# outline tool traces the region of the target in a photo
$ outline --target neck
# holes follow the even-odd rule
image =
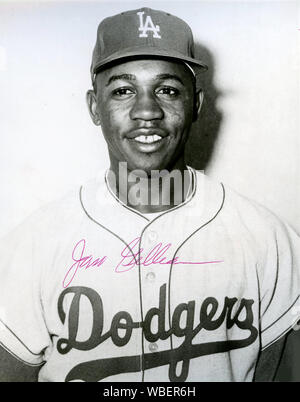
[[[192,181],[190,171],[182,158],[170,170],[166,169],[162,170],[154,170],[147,174],[141,170],[137,170],[131,171],[125,162],[118,163],[118,167],[111,165],[107,176],[108,184],[116,196],[121,201],[128,206],[142,213],[157,213],[165,211],[184,202],[190,193],[192,188]]]

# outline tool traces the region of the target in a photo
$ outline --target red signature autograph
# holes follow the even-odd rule
[[[147,254],[143,255],[144,249],[139,247],[140,238],[138,236],[122,250],[120,262],[116,265],[115,270],[116,273],[122,273],[130,270],[139,265],[146,267],[157,264],[162,265],[202,265],[207,264],[222,263],[222,260],[195,262],[187,261],[179,261],[179,256],[178,256],[171,260],[166,257],[165,254],[173,244],[169,243],[165,245],[159,243],[152,248]],[[73,280],[77,273],[79,268],[99,267],[104,264],[108,257],[106,256],[95,258],[91,255],[84,256],[86,240],[82,239],[77,242],[72,252],[72,259],[74,262],[68,270],[64,278],[63,283],[64,288],[68,287]]]

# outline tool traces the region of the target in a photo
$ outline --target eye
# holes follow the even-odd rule
[[[123,97],[121,98],[127,97],[133,94],[134,94],[134,92],[131,88],[123,87],[122,88],[118,88],[113,91],[112,93],[114,97],[119,98]]]
[[[172,97],[177,97],[179,94],[180,93],[179,90],[173,87],[165,86],[166,87],[159,88],[156,92],[157,95],[161,96]]]

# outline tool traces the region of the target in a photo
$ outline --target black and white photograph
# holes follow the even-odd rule
[[[5,1],[0,1],[0,149],[0,382],[104,382],[102,397],[129,397],[137,400],[144,393],[134,384],[151,382],[159,388],[147,388],[148,396],[198,396],[197,389],[176,383],[235,382],[300,382],[300,1],[213,0],[49,1]]]

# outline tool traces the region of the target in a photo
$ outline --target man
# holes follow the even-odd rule
[[[185,22],[164,12],[143,8],[105,19],[99,26],[91,67],[93,87],[87,94],[89,110],[94,123],[100,126],[108,146],[110,166],[104,177],[90,182],[62,201],[37,213],[23,226],[18,228],[1,246],[1,286],[0,299],[2,328],[0,332],[2,381],[186,381],[238,381],[271,380],[278,364],[285,336],[299,319],[300,260],[299,239],[293,231],[262,207],[228,190],[187,166],[184,160],[184,148],[192,125],[199,115],[203,99],[201,76],[208,66],[194,58],[192,32]]]

